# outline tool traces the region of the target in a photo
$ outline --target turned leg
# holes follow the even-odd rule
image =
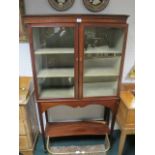
[[[46,142],[45,135],[44,126],[42,113],[40,107],[38,106],[39,113],[39,117],[41,129],[43,142],[44,148],[45,152],[46,150]]]
[[[111,129],[111,134],[110,132],[111,138],[113,136],[113,132],[116,118],[116,116],[118,108],[118,103],[116,103],[114,108],[112,112],[112,116]]]
[[[49,122],[48,117],[48,112],[46,111],[45,113],[46,123]]]
[[[104,112],[104,121],[106,121],[109,126],[110,111],[110,109],[109,109],[105,107]]]

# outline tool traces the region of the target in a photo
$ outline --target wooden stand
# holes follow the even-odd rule
[[[20,87],[19,90],[19,94],[20,98],[19,103],[19,146],[20,152],[24,155],[33,155],[33,151],[36,143],[39,132],[39,131],[36,114],[36,110],[34,96],[34,92],[32,89],[30,92],[30,83],[32,79],[31,77],[20,77],[19,82]]]
[[[121,101],[118,110],[117,117],[117,121],[121,129],[121,133],[120,140],[119,144],[118,155],[122,155],[124,146],[125,144],[126,136],[129,135],[135,134],[135,109],[134,105],[135,101],[134,94],[132,94],[132,92],[134,89],[134,84],[130,84],[130,85],[123,86],[123,90],[120,95],[121,99]]]

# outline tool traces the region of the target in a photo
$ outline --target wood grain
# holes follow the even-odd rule
[[[121,84],[121,91],[130,91],[135,90],[135,83],[125,83]]]
[[[19,139],[19,146],[20,150],[25,149],[29,149],[30,146],[29,145],[28,141],[27,136],[20,136]]]
[[[61,123],[63,122],[59,123],[48,123],[46,127],[45,134],[46,132],[46,136],[53,137],[73,136],[90,135],[105,135],[105,133],[109,133],[109,129],[107,125],[104,123],[89,122],[83,121],[85,122],[71,122]]]
[[[117,121],[121,129],[121,135],[119,144],[118,155],[122,155],[125,142],[126,136],[130,134],[134,134],[135,132],[135,109],[133,105],[134,97],[134,96],[131,91],[134,89],[134,84],[125,84],[121,86],[123,91],[122,90],[120,94],[121,101],[119,105],[117,116]]]
[[[28,150],[24,151],[21,151],[22,155],[34,155],[34,154],[33,150]]]
[[[25,16],[24,19],[24,23],[28,24],[41,23],[41,24],[44,23],[75,23],[77,22],[77,18],[81,18],[83,23],[96,23],[94,22],[101,23],[126,23],[126,21],[128,17],[127,15],[87,15],[77,14],[74,14],[70,15],[57,15],[49,16],[51,15],[47,16],[49,15],[45,16],[44,15],[30,16]]]
[[[23,96],[22,97],[24,98],[24,105],[23,102],[19,105],[19,147],[20,151],[27,150],[32,150],[30,151],[31,153],[34,148],[35,144],[39,131],[37,119],[36,114],[35,102],[34,98],[34,94],[33,91],[30,95],[29,90],[30,86],[30,82],[32,78],[33,77],[20,77],[19,83],[20,85],[19,89],[24,87],[27,91],[26,93],[22,93],[18,94]]]
[[[131,91],[127,91],[125,92],[121,92],[120,95],[122,101],[127,108],[128,109],[134,109],[135,103],[135,97],[132,93]]]

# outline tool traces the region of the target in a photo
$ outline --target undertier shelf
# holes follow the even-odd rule
[[[40,98],[45,98],[43,99],[50,98],[61,98],[59,97],[64,98],[74,98],[74,87],[70,88],[60,88],[46,89],[42,90],[40,94]]]
[[[106,122],[96,121],[98,122],[92,121],[81,121],[79,122],[69,122],[53,123],[47,123],[45,131],[47,137],[57,137],[74,136],[91,135],[104,135],[110,132],[108,126],[104,123]]]
[[[93,96],[91,97],[96,96],[115,96],[117,92],[116,89],[116,82],[98,82],[96,83],[84,83],[84,97],[88,97]]]

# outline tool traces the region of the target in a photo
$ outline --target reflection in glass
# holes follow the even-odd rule
[[[93,27],[85,28],[85,46],[84,67],[84,82],[83,87],[84,93],[84,97],[107,96],[115,96],[117,92],[117,88],[119,75],[120,66],[122,49],[123,49],[123,44],[124,34],[122,29],[118,28]]]
[[[35,55],[35,63],[37,76],[38,88],[39,97],[42,98],[48,99],[49,98],[73,98],[74,96],[74,38],[74,29],[72,28],[60,27],[34,27],[33,30],[33,44]]]
[[[123,43],[124,33],[123,35],[123,30],[119,28],[108,28],[98,27],[94,27],[92,28],[86,28],[85,31],[85,53],[99,53],[106,54],[104,53],[113,54],[117,54],[122,52]]]

